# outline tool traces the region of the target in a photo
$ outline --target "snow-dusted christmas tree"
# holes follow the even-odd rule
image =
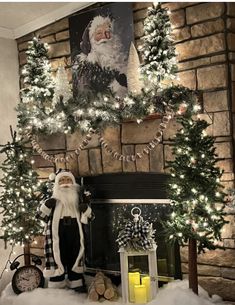
[[[139,48],[142,54],[143,62],[141,71],[145,79],[154,83],[157,84],[162,80],[167,79],[172,79],[177,71],[175,46],[174,48],[173,40],[171,37],[171,24],[167,9],[161,7],[161,4],[157,4],[156,6],[154,5],[148,9],[148,15],[144,22],[144,28],[143,45]]]
[[[34,237],[39,235],[42,233],[40,223],[35,218],[36,210],[38,206],[40,198],[39,194],[36,192],[40,183],[38,177],[37,173],[33,170],[32,165],[29,161],[31,155],[31,151],[28,147],[28,142],[22,139],[18,139],[16,133],[11,130],[12,140],[5,145],[1,145],[0,153],[5,154],[6,158],[0,167],[3,173],[3,177],[1,180],[1,184],[2,190],[0,196],[0,202],[1,214],[3,214],[3,219],[1,225],[1,229],[2,233],[0,237],[11,244],[28,244]]]
[[[176,160],[168,162],[171,174],[169,189],[169,197],[172,202],[172,212],[170,220],[167,223],[167,232],[171,240],[178,240],[180,245],[184,245],[189,242],[189,284],[193,291],[197,293],[197,252],[201,252],[205,249],[214,249],[218,246],[216,242],[221,240],[221,229],[226,222],[224,218],[224,197],[223,188],[220,183],[220,179],[222,175],[220,168],[215,166],[217,161],[216,157],[213,137],[207,135],[205,131],[209,124],[204,120],[194,120],[189,117],[179,117],[178,122],[182,124],[182,129],[177,132],[174,142],[173,151]]]
[[[17,109],[18,111],[18,120],[20,126],[35,126],[39,128],[42,127],[42,120],[37,119],[42,115],[46,117],[50,115],[53,111],[52,103],[52,99],[54,94],[54,84],[51,73],[51,69],[50,64],[48,58],[48,45],[42,42],[35,36],[28,44],[29,46],[26,52],[27,56],[27,64],[23,67],[22,73],[24,80],[24,87],[21,91],[22,103],[19,104]]]

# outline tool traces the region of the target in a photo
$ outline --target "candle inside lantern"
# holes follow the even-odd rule
[[[150,289],[150,276],[143,276],[142,278],[141,276],[141,281],[142,285],[144,285],[146,289],[147,301],[149,302],[151,300]]]
[[[142,304],[147,303],[147,296],[146,289],[145,285],[134,285],[134,293],[135,303]]]
[[[134,286],[140,284],[140,273],[138,272],[130,272],[128,273],[129,289],[129,301],[131,302],[135,302],[134,290]]]

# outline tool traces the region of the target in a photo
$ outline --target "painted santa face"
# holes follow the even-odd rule
[[[111,29],[111,24],[107,22],[103,24],[96,27],[94,34],[94,40],[97,42],[104,42],[110,39],[111,39],[112,34]]]
[[[64,187],[67,188],[71,186],[72,184],[73,186],[73,182],[71,178],[67,176],[63,176],[59,179],[58,183],[60,187]]]

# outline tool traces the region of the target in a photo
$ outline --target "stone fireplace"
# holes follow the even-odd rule
[[[218,164],[224,171],[222,182],[226,188],[234,187],[234,174],[235,98],[234,94],[235,82],[235,4],[231,2],[221,3],[174,2],[162,4],[170,9],[174,37],[178,54],[179,69],[177,82],[192,89],[199,90],[202,97],[203,110],[201,117],[211,123],[206,133],[215,137],[216,144],[216,150],[219,160]],[[156,149],[135,162],[126,163],[112,159],[100,145],[98,136],[94,136],[91,142],[82,152],[78,159],[74,159],[68,164],[57,164],[56,168],[69,168],[75,176],[86,176],[88,180],[100,175],[134,173],[140,175],[148,173],[163,175],[167,173],[166,162],[173,159],[171,151],[172,139],[179,126],[173,119],[164,133],[162,141]],[[222,235],[223,239],[221,245],[225,247],[225,250],[208,251],[204,254],[199,255],[198,260],[199,284],[211,294],[218,294],[226,300],[235,300],[235,242],[234,215],[229,214],[225,217],[230,221],[224,228]],[[50,58],[53,69],[55,72],[60,63],[66,63],[68,75],[71,81],[70,63],[71,65],[68,16],[17,40],[19,53],[20,72],[26,61],[27,42],[36,34],[50,45]],[[160,123],[160,117],[147,118],[141,125],[130,121],[119,126],[106,129],[103,133],[104,138],[119,152],[126,154],[132,154],[141,150],[153,137]],[[58,134],[50,136],[41,136],[39,140],[42,147],[50,154],[60,157],[75,150],[82,138],[81,133],[77,132],[71,135]],[[143,21],[146,14],[146,9],[151,3],[133,3],[134,30],[136,46],[140,45],[140,39],[143,34]],[[55,170],[54,166],[40,156],[35,154],[35,166],[41,179],[47,179],[49,174]],[[187,277],[188,269],[187,246],[181,250],[181,266],[184,277]],[[32,249],[36,253],[40,253],[42,246],[39,241],[37,248]],[[97,7],[103,3],[97,3]]]

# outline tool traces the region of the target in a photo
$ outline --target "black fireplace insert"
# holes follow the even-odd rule
[[[86,266],[88,271],[93,272],[101,270],[118,277],[120,270],[118,247],[116,240],[120,229],[123,225],[125,219],[132,219],[131,213],[131,209],[136,206],[140,207],[144,219],[152,223],[153,227],[156,231],[157,255],[158,272],[160,281],[167,281],[181,278],[180,258],[178,245],[169,244],[164,235],[164,231],[161,222],[169,217],[171,208],[166,193],[166,184],[168,175],[155,173],[120,173],[116,174],[105,174],[97,176],[84,177],[84,184],[91,189],[93,196],[91,206],[95,215],[95,219],[85,228],[86,252]]]

